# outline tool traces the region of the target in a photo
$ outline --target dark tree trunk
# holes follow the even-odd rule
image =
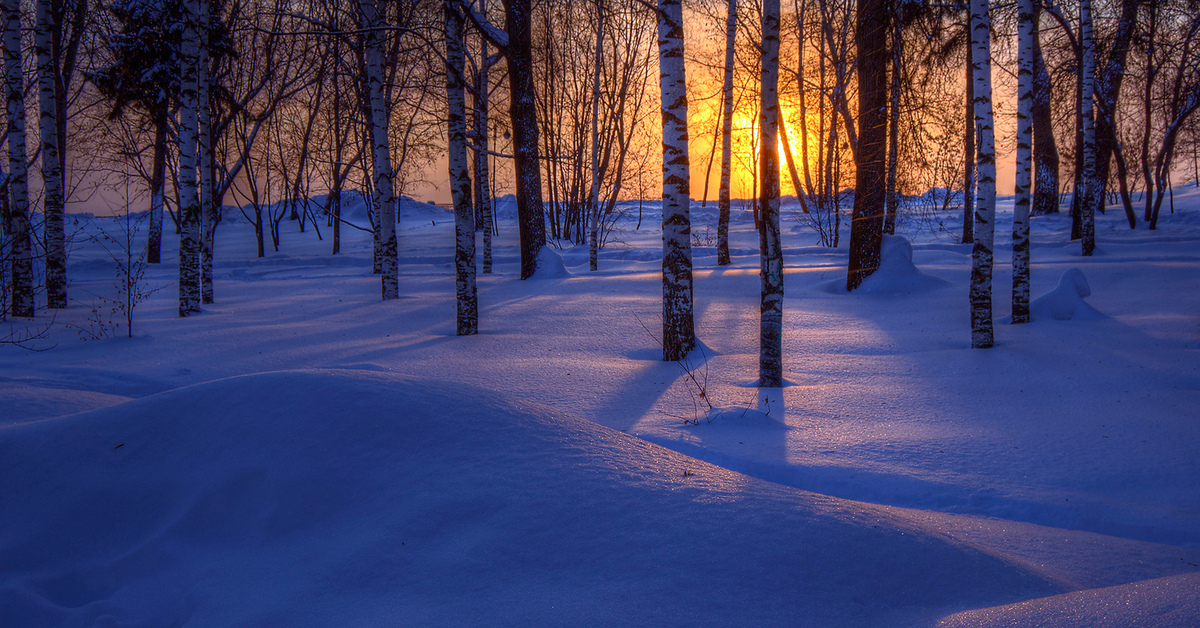
[[[718,204],[718,223],[717,262],[720,267],[731,263],[729,248],[728,235],[731,208],[730,190],[732,167],[732,146],[733,84],[736,32],[737,0],[727,0],[726,40],[722,94],[722,165]]]
[[[857,68],[859,87],[859,127],[856,157],[856,189],[853,208],[847,283],[847,290],[854,290],[879,267],[885,213],[888,88],[887,80],[888,52],[887,48],[888,4],[886,0],[861,0],[858,6],[856,24],[856,41],[859,53]]]
[[[891,78],[889,91],[890,95],[889,126],[886,203],[886,215],[884,233],[894,236],[898,210],[897,173],[898,165],[899,123],[899,107],[902,87],[903,51],[903,32],[898,18],[892,27],[892,43]]]
[[[161,244],[163,217],[163,207],[165,196],[165,177],[167,150],[168,116],[170,111],[165,107],[159,107],[155,114],[155,141],[153,149],[153,161],[151,183],[151,196],[150,219],[147,253],[147,263],[157,264],[161,262]]]
[[[522,279],[532,276],[537,268],[539,252],[546,243],[544,212],[540,176],[535,82],[532,53],[531,14],[532,9],[531,0],[505,0],[504,5],[508,40],[505,55],[508,61],[509,79],[511,87],[510,112],[512,126],[516,196],[519,225]]]
[[[1051,96],[1051,80],[1042,55],[1038,36],[1035,32],[1034,41],[1034,99],[1031,113],[1033,121],[1033,150],[1035,177],[1031,215],[1046,215],[1058,212],[1059,158],[1052,125]],[[1035,25],[1037,20],[1035,7]]]
[[[1085,193],[1084,182],[1085,171],[1084,162],[1084,128],[1083,113],[1082,60],[1078,59],[1079,70],[1077,74],[1075,97],[1075,119],[1074,170],[1071,205],[1069,210],[1071,219],[1070,240],[1079,240],[1083,234],[1083,219],[1081,210]]]

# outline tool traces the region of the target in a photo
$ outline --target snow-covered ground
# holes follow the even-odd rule
[[[400,228],[401,300],[381,302],[366,233],[345,229],[342,255],[329,255],[330,242],[285,221],[280,252],[255,259],[252,229],[242,221],[220,226],[216,256],[216,303],[188,320],[175,317],[175,237],[145,283],[162,288],[137,310],[134,336],[82,341],[95,295],[113,295],[112,262],[100,248],[82,240],[70,257],[72,308],[59,313],[37,353],[0,345],[0,625],[7,626],[752,625],[863,626],[1200,626],[1200,193],[1179,188],[1174,215],[1164,208],[1158,231],[1128,230],[1120,210],[1098,217],[1098,252],[1086,260],[1068,239],[1066,215],[1033,219],[1034,323],[1008,325],[1010,202],[1001,206],[996,276],[996,348],[970,350],[967,290],[971,251],[931,221],[910,221],[886,244],[886,267],[857,293],[843,291],[846,251],[820,247],[811,228],[785,220],[785,376],[790,386],[769,392],[757,390],[758,241],[746,211],[733,220],[733,265],[719,269],[704,229],[715,235],[715,207],[694,207],[697,349],[686,366],[660,361],[661,243],[656,204],[646,202],[640,231],[634,203],[591,274],[584,246],[560,250],[562,271],[519,282],[512,207],[502,207],[495,275],[480,276],[480,335],[454,337],[451,215],[436,207],[406,203]],[[83,219],[80,230],[115,229],[114,220]]]

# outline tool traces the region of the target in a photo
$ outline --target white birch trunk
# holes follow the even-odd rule
[[[178,192],[180,207],[181,235],[179,254],[179,316],[184,317],[200,311],[200,278],[199,274],[200,236],[200,200],[197,193],[198,139],[198,72],[200,43],[198,30],[199,0],[186,0],[184,15],[185,24],[181,45],[181,102],[178,141],[179,164],[178,171]]]
[[[1018,101],[1015,186],[1013,229],[1013,261],[1012,322],[1016,324],[1029,322],[1030,286],[1030,229],[1032,154],[1032,111],[1034,98],[1033,53],[1033,40],[1035,33],[1033,0],[1018,0]]]
[[[208,33],[210,18],[209,0],[200,0],[200,26],[199,31],[201,38],[198,61],[198,160],[199,174],[201,235],[200,258],[201,303],[214,303],[213,284],[213,238],[217,218],[216,214],[219,204],[213,196],[213,158],[211,142],[210,117],[210,91]]]
[[[457,313],[456,334],[460,336],[478,334],[478,313],[475,262],[475,240],[474,215],[471,205],[471,185],[467,154],[465,86],[465,52],[463,48],[463,19],[454,0],[446,0],[444,8],[446,47],[446,79],[448,103],[448,166],[455,221],[455,257]]]
[[[1090,0],[1080,0],[1080,34],[1082,54],[1081,99],[1081,110],[1083,142],[1082,204],[1080,208],[1081,243],[1083,256],[1092,256],[1095,246],[1095,232],[1094,217],[1096,202],[1094,195],[1097,187],[1096,180],[1096,140],[1094,120],[1095,80],[1095,53]]]
[[[731,264],[728,236],[731,207],[732,141],[733,85],[736,33],[737,0],[729,0],[727,5],[726,36],[722,100],[722,165],[718,204],[719,212],[717,234],[717,262],[720,266]]]
[[[13,243],[11,271],[12,293],[12,315],[19,317],[33,317],[36,313],[32,258],[32,237],[27,184],[27,163],[25,129],[24,77],[22,65],[19,0],[3,0],[3,34],[8,132],[8,191]]]
[[[599,226],[600,214],[599,191],[600,186],[599,143],[599,109],[601,76],[603,65],[603,52],[604,12],[603,0],[597,0],[597,10],[598,14],[596,44],[594,62],[591,144],[591,185],[588,204],[589,208],[589,270],[598,271]]]
[[[783,386],[781,350],[784,290],[779,208],[780,181],[778,147],[778,129],[780,114],[778,93],[779,37],[779,0],[763,0],[762,28],[763,38],[761,64],[760,139],[761,222],[760,255],[761,310],[760,321],[760,387],[777,388]]]
[[[663,165],[663,195],[662,208],[663,230],[663,348],[665,361],[682,360],[695,344],[693,313],[693,279],[690,240],[690,188],[687,117],[688,113],[685,73],[683,18],[681,0],[659,0],[657,13],[662,119]]]
[[[992,283],[995,210],[995,170],[991,70],[989,0],[971,0],[971,25],[974,96],[974,112],[977,142],[977,186],[970,294],[973,348],[988,348],[994,345],[992,302]]]
[[[378,202],[377,220],[379,227],[381,284],[383,300],[398,299],[398,270],[397,243],[395,231],[395,202],[393,186],[393,171],[390,156],[390,145],[388,133],[388,114],[385,104],[384,90],[383,55],[380,28],[385,26],[379,18],[377,11],[377,0],[358,0],[364,30],[364,52],[371,119],[371,130],[373,161],[373,184]]]
[[[46,250],[45,281],[48,308],[67,308],[66,279],[66,262],[63,181],[58,141],[56,77],[57,71],[53,53],[52,41],[55,24],[50,0],[36,0],[35,52],[36,50],[39,102],[39,131],[41,146],[41,163],[43,182],[44,245]]]

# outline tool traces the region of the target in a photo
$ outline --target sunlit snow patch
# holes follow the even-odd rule
[[[1080,591],[1003,606],[968,611],[950,616],[938,624],[938,628],[1005,628],[1019,626],[1087,626],[1093,628],[1122,628],[1134,626],[1153,626],[1157,628],[1194,628],[1200,620],[1200,574],[1192,573],[1103,588]]]

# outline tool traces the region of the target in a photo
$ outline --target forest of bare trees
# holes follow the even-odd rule
[[[522,279],[535,274],[542,246],[589,245],[593,271],[626,200],[661,196],[663,204],[664,357],[678,360],[693,344],[689,203],[718,200],[717,263],[727,264],[729,212],[750,211],[762,232],[764,337],[779,334],[775,301],[782,302],[779,196],[795,196],[798,208],[781,217],[811,226],[824,247],[850,246],[847,286],[852,290],[878,267],[882,236],[906,222],[975,243],[975,346],[989,346],[991,241],[995,203],[997,171],[1016,172],[1019,214],[1014,238],[1024,243],[1014,301],[1028,303],[1028,215],[1069,211],[1084,256],[1095,248],[1095,212],[1122,211],[1132,229],[1154,229],[1175,185],[1200,176],[1200,10],[1189,0],[1067,0],[1063,2],[945,4],[910,0],[673,1],[615,0],[214,0],[4,1],[6,115],[3,214],[0,224],[0,316],[28,317],[68,304],[64,208],[100,203],[105,191],[131,181],[150,220],[144,259],[159,264],[163,230],[179,236],[179,314],[190,316],[220,297],[212,278],[214,242],[230,204],[254,230],[259,257],[280,246],[280,229],[316,230],[338,254],[343,229],[372,229],[382,298],[397,298],[396,200],[428,184],[451,191],[458,237],[459,334],[475,333],[475,233],[482,230],[482,272],[490,273],[495,196],[516,195]],[[368,199],[369,228],[348,220],[340,212],[348,193]],[[764,382],[778,360],[764,344]]]

